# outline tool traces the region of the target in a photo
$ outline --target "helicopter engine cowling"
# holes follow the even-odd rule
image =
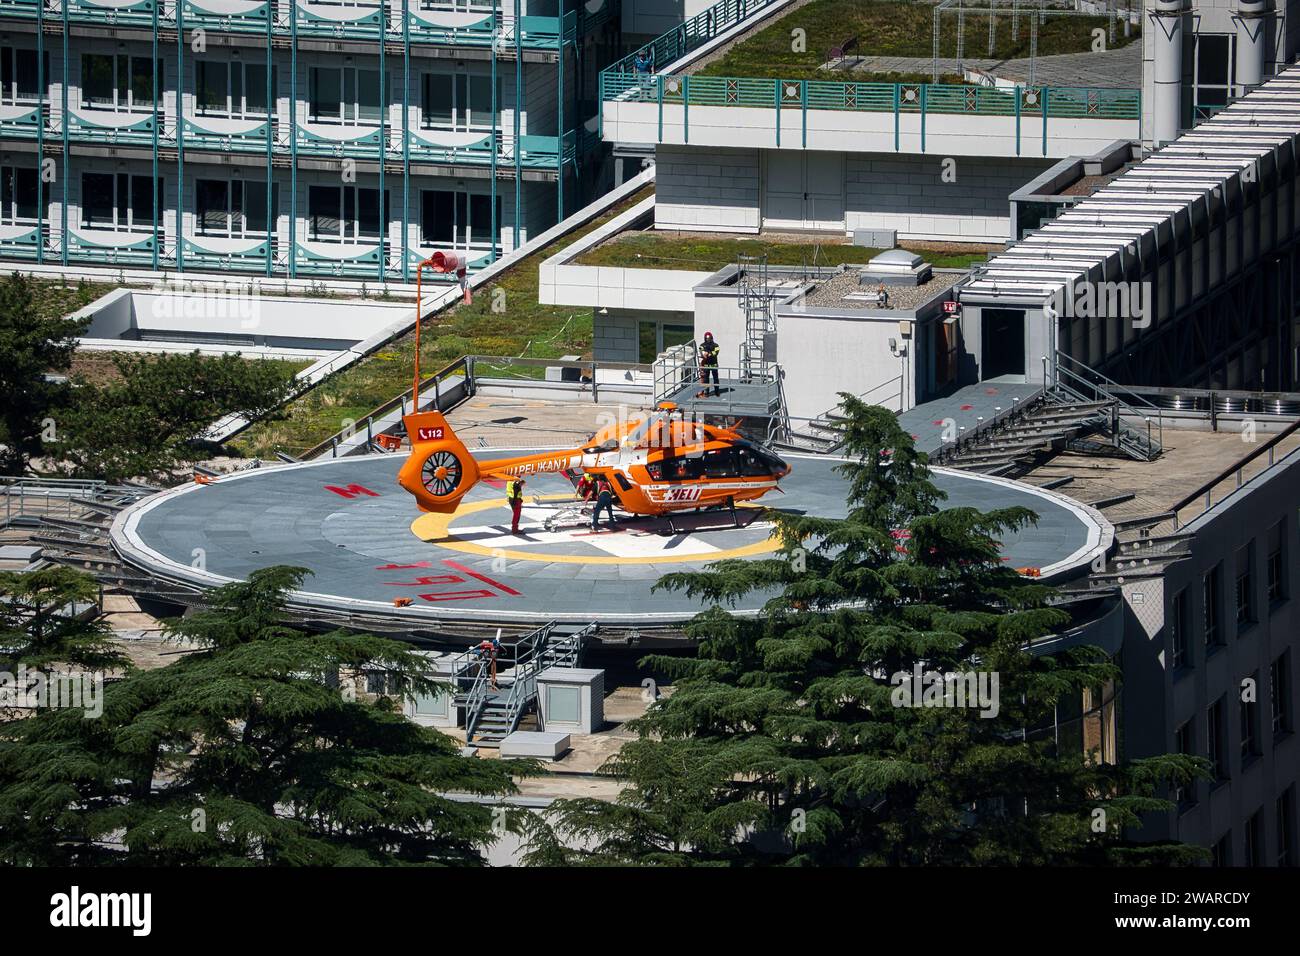
[[[438,411],[408,414],[403,420],[411,445],[411,452],[399,472],[398,483],[414,497],[421,510],[426,512],[453,513],[466,493],[478,482],[480,475],[478,464]]]

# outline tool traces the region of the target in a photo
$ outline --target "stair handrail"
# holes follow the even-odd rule
[[[1124,427],[1118,419],[1125,416],[1141,418],[1149,423],[1153,414],[1156,420],[1157,436],[1149,453],[1157,453],[1163,449],[1163,415],[1160,407],[1081,361],[1057,349],[1055,353],[1055,366],[1054,387],[1089,401],[1103,400],[1115,402],[1117,440],[1120,432]],[[1060,382],[1062,372],[1071,380],[1093,390],[1097,397],[1090,399]],[[1078,372],[1068,367],[1064,363],[1070,363],[1082,371]],[[1147,440],[1148,446],[1153,444],[1149,434]],[[1085,376],[1093,376],[1096,380],[1091,380]]]
[[[453,675],[458,686],[467,678],[470,682],[469,690],[464,694],[466,744],[471,744],[476,727],[486,707],[488,691],[488,672],[487,661],[471,652],[466,652],[459,657],[453,667]],[[474,677],[467,677],[471,671]]]

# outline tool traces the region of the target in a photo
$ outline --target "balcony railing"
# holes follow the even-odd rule
[[[492,130],[477,132],[421,128],[408,130],[410,162],[486,166],[492,165],[494,150],[498,166],[514,166],[517,152],[520,167],[530,169],[553,169],[576,160],[580,139],[586,149],[592,144],[590,131],[571,130],[562,137],[529,133],[519,136],[517,151],[513,135]],[[285,157],[291,147],[284,123],[262,120],[234,121],[224,117],[185,115],[179,141],[174,119],[164,116],[156,138],[160,148],[248,154],[266,153],[268,131],[273,138],[270,149]],[[73,143],[153,148],[155,114],[86,110],[70,113],[69,138]],[[297,127],[297,152],[302,156],[378,160],[381,139],[379,126],[328,130]],[[41,114],[35,105],[25,111],[11,110],[10,116],[0,113],[0,137],[36,141]],[[385,159],[393,163],[403,160],[401,127],[386,127]],[[52,139],[62,136],[62,128],[52,116],[45,126],[45,137]]]
[[[1138,120],[1141,112],[1140,90],[1123,88],[1016,87],[1011,90],[972,85],[842,82],[753,78],[631,74],[606,71],[600,75],[601,102],[648,102],[670,106],[743,107],[782,110],[825,110],[989,116],[1044,116],[1066,118]]]
[[[299,37],[344,40],[377,40],[382,30],[388,41],[401,43],[406,35],[401,0],[297,0],[291,4],[290,0],[136,0],[118,4],[101,0],[44,0],[44,18],[51,23],[63,20],[65,2],[71,23],[149,29],[156,21],[161,29],[175,30],[178,14],[186,28],[202,27],[211,31],[263,35],[270,29],[281,36],[290,32],[292,16],[296,16]],[[591,0],[583,0],[583,16],[572,10],[561,15],[514,17],[510,3],[496,9],[464,9],[443,0],[421,6],[418,0],[409,0],[409,36],[412,42],[490,47],[496,39],[498,49],[509,56],[517,46],[526,49],[553,49],[576,41],[580,24],[584,30],[594,29],[612,17],[615,0],[605,0],[591,11]],[[0,18],[37,19],[42,0],[0,0]]]
[[[661,70],[673,61],[705,44],[753,14],[774,4],[778,0],[722,0],[608,67],[602,74],[627,74],[635,73],[639,54],[646,54],[650,71]]]

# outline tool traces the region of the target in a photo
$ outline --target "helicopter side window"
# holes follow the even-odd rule
[[[724,448],[706,452],[704,456],[705,475],[710,478],[728,478],[740,475],[738,456],[736,448]]]
[[[699,457],[677,456],[646,464],[647,470],[652,481],[682,481],[699,479],[703,473],[703,463]]]

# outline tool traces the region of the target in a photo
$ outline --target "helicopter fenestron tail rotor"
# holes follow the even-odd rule
[[[409,457],[399,472],[398,483],[414,496],[420,509],[427,512],[453,513],[463,496],[479,481],[480,472],[476,461],[448,424],[441,412],[431,411],[408,415],[403,419],[412,448]]]

